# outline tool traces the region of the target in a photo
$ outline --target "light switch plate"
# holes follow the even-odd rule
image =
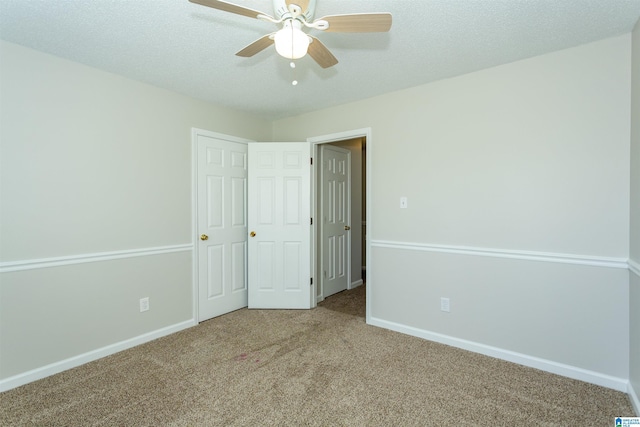
[[[450,299],[445,297],[442,297],[440,301],[441,311],[446,312],[450,312]]]
[[[407,197],[403,196],[400,199],[400,208],[406,209],[407,207],[408,209],[408,201]]]

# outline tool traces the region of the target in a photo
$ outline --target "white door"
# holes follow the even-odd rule
[[[322,293],[324,298],[347,289],[350,281],[350,260],[351,256],[350,237],[350,207],[351,203],[350,150],[325,144],[320,146],[321,170],[321,210],[322,214],[321,231],[321,267]]]
[[[249,274],[249,291],[248,302],[249,308],[311,309],[311,264],[310,165],[310,143],[249,143],[248,215],[249,233],[248,243]]]
[[[199,322],[247,306],[247,220],[246,209],[247,187],[247,144],[229,141],[209,136],[197,134],[197,159],[198,275]]]

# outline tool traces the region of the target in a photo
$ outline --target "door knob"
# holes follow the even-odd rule
[[[203,233],[200,237],[201,240],[204,241],[208,240],[209,236],[208,238],[208,235],[204,234]]]
[[[347,225],[345,225],[344,228],[344,230],[348,230],[347,231],[351,229],[351,227]]]
[[[255,237],[256,235],[255,231],[251,231],[250,233],[250,237]]]

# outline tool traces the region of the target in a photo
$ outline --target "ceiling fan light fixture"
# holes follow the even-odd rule
[[[309,44],[309,37],[300,28],[301,25],[299,21],[293,20],[289,20],[284,23],[284,27],[275,33],[274,39],[276,51],[282,56],[288,59],[298,59],[304,57],[307,52]]]
[[[277,25],[282,24],[282,30],[264,36],[248,45],[235,54],[239,57],[251,57],[255,55],[274,44],[278,54],[290,60],[302,58],[307,54],[322,68],[328,68],[336,65],[338,61],[322,42],[317,38],[302,31],[303,27],[311,28],[315,30],[338,33],[357,33],[388,32],[392,24],[392,17],[390,13],[358,13],[335,15],[326,15],[319,19],[314,20],[317,0],[272,0],[275,18],[262,12],[222,0],[190,0],[188,1],[215,9],[272,23]]]

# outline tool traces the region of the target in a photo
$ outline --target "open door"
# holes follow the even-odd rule
[[[321,274],[320,278],[323,298],[348,289],[351,283],[351,152],[347,149],[323,143],[320,147],[320,166],[321,216],[318,223],[320,227],[320,256]]]
[[[248,301],[249,308],[293,309],[308,309],[312,307],[311,258],[311,164],[310,143],[249,143],[248,150]]]

